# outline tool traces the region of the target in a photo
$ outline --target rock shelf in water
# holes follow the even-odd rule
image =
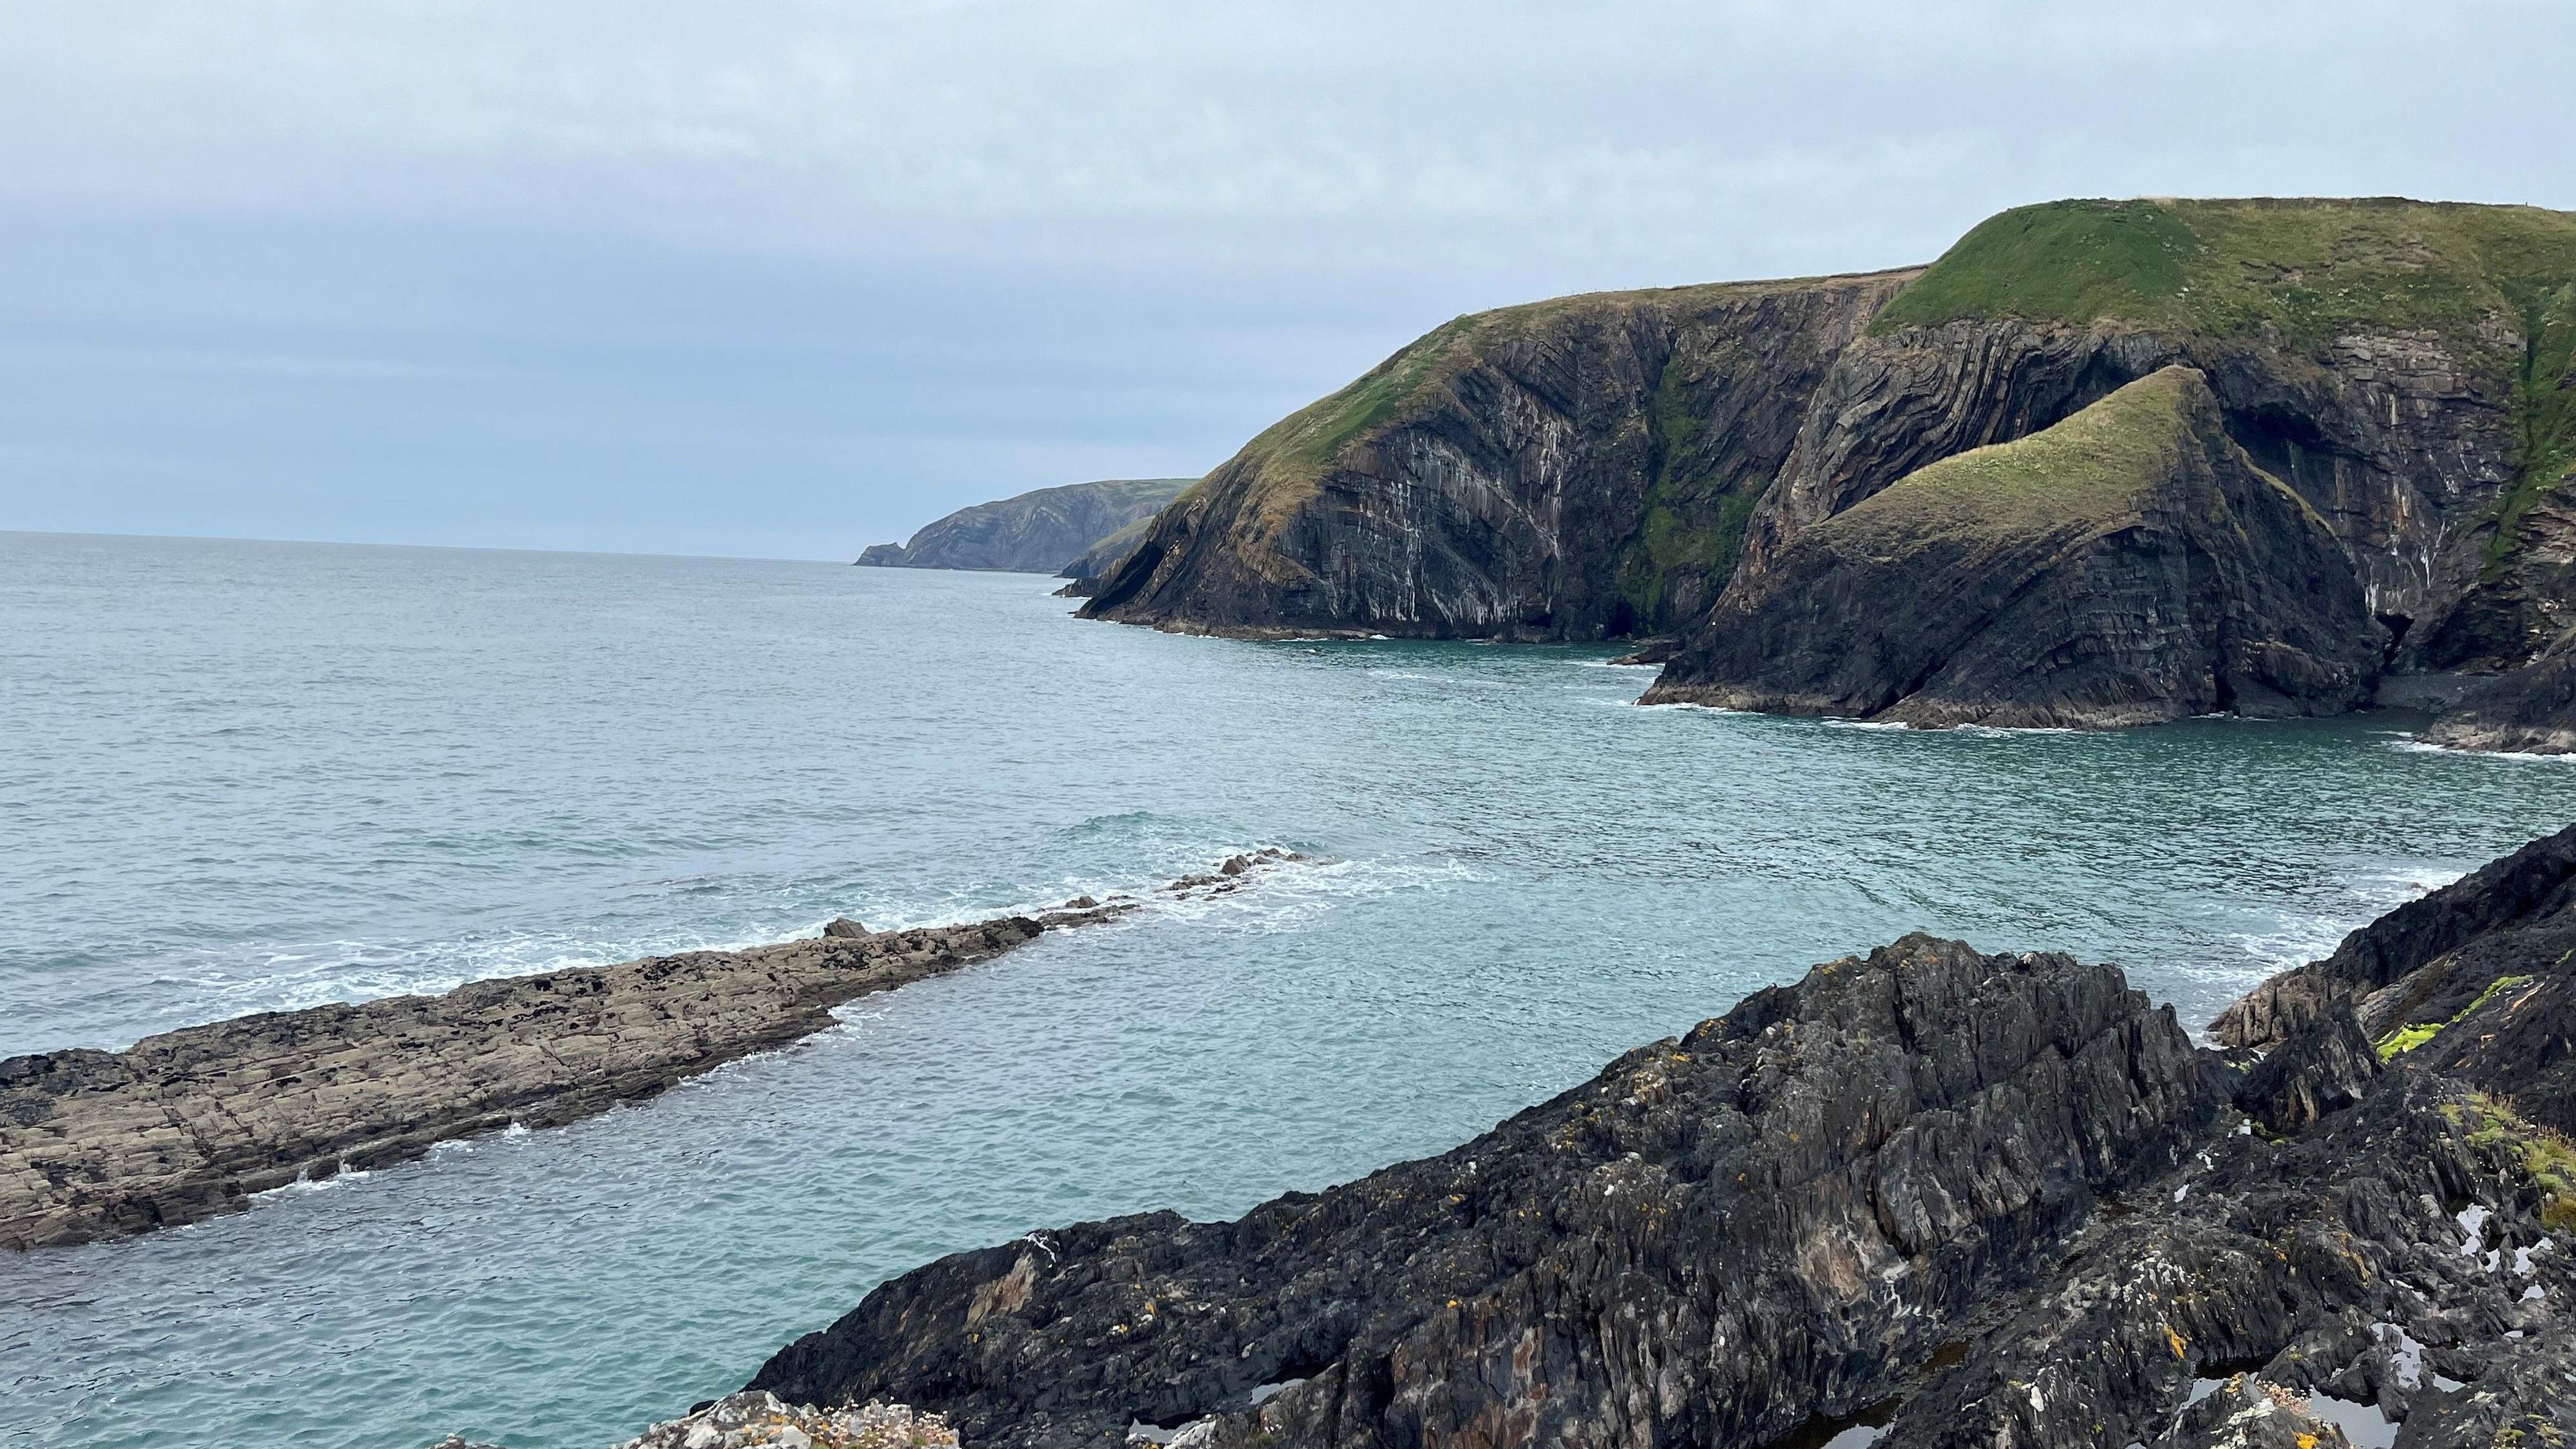
[[[76,1049],[0,1059],[0,1248],[23,1249],[113,1237],[239,1210],[261,1190],[417,1157],[438,1142],[505,1128],[557,1126],[663,1090],[688,1077],[831,1027],[840,1003],[987,960],[1054,928],[1096,923],[1137,908],[1134,898],[1082,899],[1056,911],[950,926],[841,934],[732,952],[700,951],[467,984],[441,996],[411,996],[259,1014],[149,1037],[122,1052]],[[1217,875],[1185,878],[1165,890],[1233,890],[1247,871],[1299,857],[1269,849],[1228,860]]]

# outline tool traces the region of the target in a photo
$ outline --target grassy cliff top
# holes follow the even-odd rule
[[[2312,351],[2354,328],[2426,330],[2475,347],[2491,314],[2524,315],[2538,298],[2576,279],[2576,214],[2528,207],[2416,202],[2403,199],[2257,200],[2072,200],[2015,208],[1976,226],[1879,313],[1872,331],[2003,316],[2084,324],[2104,317],[2222,335],[2253,335],[2274,327],[2290,345]]]
[[[2011,542],[2072,525],[2096,530],[2136,520],[2144,494],[2175,467],[2191,430],[2193,412],[2206,409],[2215,428],[2216,406],[2201,372],[2172,365],[2127,385],[2051,427],[2010,442],[1980,447],[1927,465],[1848,510],[1810,528],[1820,545],[1875,554],[1901,553],[1937,541]]]
[[[1422,407],[1435,392],[1499,347],[1542,335],[1588,316],[1609,318],[1645,306],[1685,313],[1745,295],[1828,286],[1859,278],[1830,276],[1580,294],[1460,316],[1417,339],[1345,387],[1274,424],[1247,444],[1227,470],[1258,468],[1252,516],[1258,529],[1276,530],[1310,497],[1346,447],[1384,425]]]

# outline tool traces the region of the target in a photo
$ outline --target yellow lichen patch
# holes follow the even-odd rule
[[[2187,1340],[2169,1326],[2166,1330],[2171,1349],[2175,1358],[2179,1360],[2186,1358]]]

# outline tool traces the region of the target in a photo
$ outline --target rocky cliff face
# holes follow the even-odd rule
[[[1103,581],[1088,615],[1193,632],[1577,638],[1690,630],[1725,588],[1758,589],[1797,536],[1945,457],[2031,435],[2170,365],[2202,372],[2228,437],[2324,520],[2367,607],[2395,636],[2390,668],[2495,672],[2528,662],[2576,617],[2576,215],[2532,209],[2371,201],[2058,203],[2008,212],[1979,227],[1928,270],[1879,277],[1583,298],[1461,319],[1266,434],[1155,523],[1127,564]]]
[[[2104,969],[2057,957],[1983,956],[1957,943],[1915,938],[1757,997],[1685,1036],[1630,1053],[1596,1080],[1438,1159],[1400,1166],[1319,1196],[1291,1195],[1233,1224],[1191,1224],[1166,1214],[1087,1225],[948,1260],[882,1287],[845,1320],[779,1354],[753,1383],[788,1399],[834,1402],[889,1395],[949,1412],[968,1443],[1002,1446],[1117,1445],[1135,1420],[1172,1426],[1225,1414],[1219,1440],[1409,1444],[1575,1442],[1767,1443],[1818,1417],[1857,1412],[1906,1386],[1990,1296],[2022,1284],[2034,1251],[2083,1219],[2101,1197],[2172,1168],[2211,1125],[2224,1094],[2177,1026]]]
[[[2541,754],[2576,754],[2576,632],[2570,632],[2530,664],[2489,680],[2433,723],[2424,736],[2429,742],[2451,748]]]
[[[2202,1052],[2108,968],[1915,937],[1763,993],[1452,1152],[1211,1224],[1160,1214],[1088,1224],[946,1259],[881,1286],[843,1320],[775,1356],[753,1387],[826,1404],[890,1397],[950,1414],[966,1442],[1006,1449],[1170,1443],[1192,1449],[1522,1449],[1526,1446],[2153,1446],[2541,1445],[2576,1433],[2576,1154],[2553,1126],[2576,1072],[2531,1039],[2481,1054],[2471,1042],[2535,1010],[2576,848],[2571,830],[2355,935],[2334,974],[2403,981],[2446,959],[2507,972],[2426,1046],[2375,1049],[2349,994],[2265,1016],[2265,1051]]]
[[[856,562],[866,566],[1012,571],[1054,574],[1085,554],[1104,539],[1152,515],[1193,483],[1190,479],[1105,480],[1044,489],[960,510],[921,528],[908,543],[871,545]]]
[[[2124,387],[2060,423],[2012,442],[1948,456],[1775,544],[1755,586],[1740,582],[1645,697],[1647,703],[1693,702],[1764,711],[1894,719],[1915,725],[2122,726],[2222,711],[2270,715],[2342,712],[2368,699],[2388,642],[2327,523],[2300,495],[2258,468],[2226,432],[2221,408],[2200,372],[2174,365]]]
[[[1873,276],[1594,295],[1458,319],[1416,343],[1346,389],[1271,428],[1159,518],[1126,561],[1100,583],[1085,616],[1184,630],[1250,635],[1381,633],[1406,637],[1590,638],[1653,630],[1701,613],[1724,583],[1754,504],[1793,445],[1808,395],[1910,272]]]
[[[2336,1011],[2349,1011],[2382,1056],[2421,1061],[2491,1092],[2512,1095],[2523,1114],[2562,1131],[2576,1131],[2576,931],[2576,826],[2526,847],[2351,934],[2329,958],[2286,971],[2265,982],[2212,1023],[2212,1034],[2230,1046],[2269,1049]]]

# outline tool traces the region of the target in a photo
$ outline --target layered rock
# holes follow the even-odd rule
[[[773,1357],[752,1387],[825,1404],[891,1397],[947,1413],[969,1443],[1015,1449],[1172,1443],[1194,1449],[1522,1449],[1526,1446],[2144,1446],[2540,1445],[2576,1432],[2576,1152],[2556,1126],[2576,1073],[2530,1038],[2481,1052],[2443,1035],[2507,1030],[2565,949],[2556,933],[2576,845],[2572,829],[2354,936],[2335,975],[2402,981],[2443,960],[2526,980],[2481,989],[2462,1017],[2413,1051],[2374,1049],[2347,991],[2303,1012],[2270,1006],[2261,1050],[2201,1051],[2109,968],[1915,937],[1767,991],[1451,1152],[1211,1224],[1158,1214],[1086,1224],[948,1258],[879,1286],[848,1317]]]
[[[1128,560],[1100,583],[1088,615],[1190,632],[1587,639],[1694,629],[1724,589],[1757,590],[1799,535],[1946,457],[2036,434],[2169,365],[2201,371],[2230,438],[2326,523],[2372,619],[2354,628],[2357,647],[2394,635],[2389,668],[2494,673],[2530,662],[2576,614],[2576,215],[2525,208],[2368,201],[2058,202],[2006,212],[1975,229],[1930,269],[1876,277],[1581,298],[1459,319],[1261,437],[1151,526]]]
[[[1097,593],[1102,582],[1141,542],[1153,524],[1153,514],[1137,519],[1094,544],[1081,555],[1065,565],[1059,575],[1072,581],[1056,591],[1059,597],[1088,598]]]
[[[441,996],[409,996],[260,1014],[148,1037],[123,1052],[77,1049],[0,1059],[0,1248],[25,1249],[138,1232],[242,1209],[261,1190],[418,1156],[439,1141],[510,1127],[555,1126],[660,1092],[680,1080],[831,1027],[836,1005],[991,958],[1053,928],[1088,924],[1135,908],[1132,898],[1083,899],[1036,918],[1008,916],[966,925],[871,932],[848,920],[822,938],[732,952],[701,951],[468,984]],[[1294,857],[1275,849],[1228,860],[1228,871],[1172,883],[1170,892],[1233,890],[1248,871]]]
[[[1316,1195],[1291,1194],[1232,1224],[1191,1224],[1167,1213],[1087,1225],[949,1259],[880,1287],[849,1317],[777,1355],[752,1386],[825,1403],[887,1395],[940,1408],[978,1446],[1118,1445],[1134,1420],[1171,1427],[1216,1414],[1213,1442],[1526,1443],[1539,1441],[1765,1443],[1822,1416],[1853,1414],[1909,1386],[1991,1297],[2024,1286],[2037,1253],[2111,1194],[2169,1170],[2211,1127],[2224,1095],[2175,1022],[2104,969],[2057,956],[1993,956],[1919,936],[1751,998],[1727,1016],[1624,1057],[1593,1082],[1448,1153]]]
[[[2576,1129],[2576,828],[2572,827],[2509,855],[2452,884],[2400,907],[2347,937],[2331,956],[2272,976],[2210,1024],[2214,1037],[2230,1046],[2269,1049],[2335,1011],[2348,1010],[2381,1054],[2425,1063],[2490,1092],[2512,1096],[2522,1114],[2563,1132]]]
[[[2434,720],[2423,736],[2428,742],[2455,749],[2536,754],[2576,754],[2576,632],[2569,633],[2530,664],[2489,680]]]
[[[1739,580],[1689,646],[1672,660],[1644,701],[1888,719],[1919,725],[2123,726],[2225,711],[2254,715],[2339,713],[2368,700],[2388,643],[2329,525],[2301,496],[2259,468],[2227,434],[2222,411],[2201,373],[2175,365],[2127,385],[2062,422],[2012,442],[1951,455],[1796,533],[1750,582]]]
[[[1697,616],[1723,587],[1753,505],[1793,447],[1807,401],[1840,353],[1912,274],[1904,273],[1584,296],[1459,318],[1413,344],[1347,388],[1272,427],[1152,523],[1132,553],[1099,584],[1084,617],[1245,636],[1378,633],[1401,637],[1594,638],[1662,628]]]
[[[921,528],[907,543],[871,545],[856,562],[866,566],[1057,573],[1083,558],[1102,541],[1150,517],[1197,480],[1192,479],[1103,480],[1049,488],[959,510]]]

